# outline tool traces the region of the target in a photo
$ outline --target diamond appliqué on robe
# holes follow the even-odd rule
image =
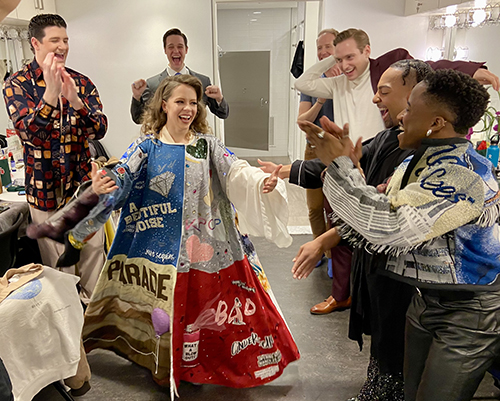
[[[156,192],[165,197],[167,197],[175,178],[175,174],[169,171],[166,172],[151,179],[149,186],[149,189]]]

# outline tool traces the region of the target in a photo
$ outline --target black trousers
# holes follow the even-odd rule
[[[412,297],[415,292],[415,288],[407,284],[377,273],[368,273],[366,277],[371,311],[370,321],[371,331],[371,343],[370,354],[377,360],[381,374],[397,375],[403,373],[405,342],[405,336],[406,314],[411,301]]]
[[[405,401],[468,401],[472,398],[486,371],[492,364],[500,350],[500,291],[469,293],[461,291],[422,291],[422,295],[418,294],[414,296],[407,314],[405,361],[404,373],[405,383]]]
[[[377,361],[381,374],[399,375],[403,372],[406,313],[416,289],[409,285],[378,273],[384,269],[388,256],[381,254],[371,254],[362,249],[356,248],[353,253],[352,272],[353,287],[349,326],[349,338],[356,341],[362,346],[362,334],[371,335],[371,344],[370,353]]]

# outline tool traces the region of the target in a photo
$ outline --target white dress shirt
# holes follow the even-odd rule
[[[330,56],[314,65],[304,72],[295,82],[295,89],[310,96],[333,99],[334,109],[334,117],[335,123],[341,127],[346,123],[349,123],[350,136],[354,144],[360,136],[365,140],[373,137],[385,128],[379,108],[372,101],[374,95],[371,83],[370,71],[369,67],[357,78],[351,81],[344,75],[332,77],[321,78],[322,74],[331,68],[335,63],[334,57]]]

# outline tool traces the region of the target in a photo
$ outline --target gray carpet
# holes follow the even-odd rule
[[[261,239],[254,240],[261,261],[264,266],[274,292],[301,352],[301,359],[287,367],[283,376],[268,385],[250,389],[234,389],[211,385],[196,386],[188,383],[181,383],[179,391],[181,401],[214,401],[231,400],[246,401],[297,400],[324,401],[345,401],[350,397],[356,395],[364,380],[369,354],[369,338],[363,351],[359,352],[357,344],[347,339],[347,333],[349,310],[322,316],[314,316],[309,313],[309,307],[325,299],[331,288],[331,281],[327,276],[326,265],[317,268],[308,279],[300,281],[293,280],[290,273],[291,261],[300,245],[310,240],[310,235],[296,235],[291,247],[287,249],[278,249],[273,244]],[[156,401],[169,400],[169,390],[155,384],[146,370],[107,351],[94,351],[87,356],[92,369],[91,391],[76,400],[87,401],[125,401],[129,400]],[[500,399],[500,391],[495,388],[491,377],[488,373],[476,395],[475,400],[491,400]],[[52,387],[48,387],[35,397],[34,401],[59,401],[63,398]]]

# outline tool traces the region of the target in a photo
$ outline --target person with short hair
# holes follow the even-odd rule
[[[404,149],[415,149],[415,155],[405,160],[395,172],[384,194],[367,185],[357,168],[347,125],[343,129],[325,120],[321,121],[325,132],[313,125],[306,127],[308,140],[317,147],[317,155],[327,167],[324,182],[324,191],[334,210],[334,216],[346,224],[339,234],[356,246],[389,256],[382,272],[391,278],[413,285],[417,289],[407,313],[404,373],[405,401],[464,401],[472,398],[486,372],[500,351],[500,243],[499,238],[500,192],[491,162],[476,152],[470,142],[465,139],[469,129],[479,121],[487,108],[489,95],[479,82],[464,74],[451,70],[440,70],[429,75],[412,90],[405,110],[398,115],[402,131],[398,136],[399,146]]]
[[[3,91],[8,113],[21,139],[24,149],[25,179],[26,197],[29,204],[32,221],[36,224],[46,221],[61,206],[69,201],[82,183],[90,179],[91,157],[88,140],[105,137],[108,124],[107,117],[103,114],[101,101],[96,87],[88,77],[66,66],[69,49],[69,41],[65,19],[56,14],[39,14],[30,19],[29,28],[30,45],[34,54],[33,61],[14,74],[5,82]],[[84,303],[88,303],[105,259],[103,231],[101,229],[94,237],[83,252],[81,263],[63,271],[72,272],[80,277],[80,295]],[[38,244],[44,265],[55,267],[60,254],[64,251],[64,245],[49,239],[39,239]]]
[[[393,63],[399,60],[413,58],[407,50],[401,48],[395,49],[375,59],[370,58],[371,50],[369,37],[362,29],[350,28],[339,33],[334,41],[335,49],[335,56],[326,58],[308,69],[295,81],[295,88],[300,92],[313,96],[332,99],[335,106],[334,113],[334,121],[341,126],[349,122],[351,138],[355,143],[360,136],[367,140],[373,137],[384,128],[380,112],[371,101],[382,73]],[[428,62],[434,69],[443,68],[453,68],[472,76],[483,84],[491,83],[496,91],[500,88],[499,78],[483,67],[485,63],[469,62],[451,62],[447,60],[441,60],[437,62]],[[320,79],[322,73],[333,67],[336,63],[343,74],[339,76]]]
[[[214,115],[222,119],[228,118],[229,114],[229,107],[218,86],[212,85],[209,77],[193,71],[185,65],[185,57],[188,52],[188,40],[185,34],[177,28],[172,28],[165,32],[163,36],[163,48],[169,62],[164,71],[146,80],[142,79],[135,81],[132,85],[132,90],[133,94],[130,112],[133,120],[136,124],[141,124],[143,115],[147,102],[153,97],[156,90],[164,79],[169,76],[184,74],[195,76],[202,82],[203,88],[203,101]]]

